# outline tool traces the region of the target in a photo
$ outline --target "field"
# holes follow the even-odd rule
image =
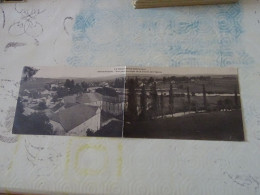
[[[43,91],[45,88],[46,83],[50,83],[65,82],[65,79],[58,79],[42,78],[34,78],[36,79],[25,81],[27,82],[22,82],[21,87],[20,85],[20,90],[21,92],[26,89],[28,90],[32,90]]]
[[[235,88],[239,93],[238,87],[239,89],[238,83],[238,79],[237,77],[225,78],[217,78],[213,77],[209,80],[201,81],[202,80],[190,81],[185,81],[173,83],[174,92],[183,93],[187,92],[187,87],[191,88],[190,89],[190,92],[198,93],[202,93],[203,91],[202,85],[204,84],[206,89],[207,93],[217,93],[221,94],[226,93],[234,93]],[[169,90],[170,85],[170,81],[163,82],[162,80],[158,80],[157,83],[157,89],[164,89]],[[146,85],[146,90],[150,90],[151,85]]]
[[[151,121],[137,121],[131,124],[125,123],[124,133],[124,137],[145,138],[165,138],[184,139],[213,140],[236,141],[243,141],[244,139],[243,126],[242,121],[241,110],[234,110],[229,112],[222,112],[200,113],[187,115],[182,117],[170,118],[159,119]]]
[[[208,108],[213,109],[217,107],[217,102],[220,100],[224,101],[226,99],[232,100],[231,101],[233,105],[235,105],[235,101],[234,96],[208,96],[207,99]],[[174,111],[177,112],[183,112],[184,106],[184,102],[187,102],[187,97],[175,97],[174,100]],[[190,97],[191,103],[196,103],[198,107],[198,109],[203,109],[203,97],[196,96],[192,96]],[[164,101],[164,114],[168,114],[170,113],[169,108],[169,98],[170,97],[166,96],[163,101]],[[137,104],[140,105],[140,97],[137,97]],[[147,103],[151,103],[151,99],[147,99]],[[240,106],[240,98],[238,98],[238,103]],[[160,99],[160,97],[157,98]]]

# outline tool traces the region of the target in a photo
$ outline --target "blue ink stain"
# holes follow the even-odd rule
[[[87,28],[93,27],[95,23],[95,19],[94,14],[89,15],[91,16],[78,15],[76,18],[76,20],[74,26],[74,30],[79,30],[83,33],[85,33]]]
[[[241,38],[244,32],[242,25],[243,12],[239,3],[230,5],[186,7],[138,10],[134,10],[129,4],[129,0],[110,0],[109,2],[117,7],[108,6],[107,0],[92,0],[83,5],[81,12],[77,15],[74,26],[74,31],[72,39],[73,44],[71,50],[71,56],[67,57],[67,62],[72,65],[84,66],[93,65],[130,65],[177,66],[218,66],[223,67],[228,66],[249,67],[254,61],[245,50],[241,42]]]
[[[176,29],[174,29],[172,30],[178,34],[184,34],[189,32],[193,30],[197,31],[199,27],[199,21],[196,21],[194,22],[189,23],[185,22],[179,22]]]

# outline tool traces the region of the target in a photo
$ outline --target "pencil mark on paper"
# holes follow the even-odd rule
[[[4,124],[2,125],[1,123],[1,128],[2,130],[0,132],[0,141],[7,143],[16,143],[18,140],[18,136],[16,135],[12,135],[12,129],[13,121],[15,110],[15,108],[14,107],[10,107],[8,111],[7,110],[7,115],[4,120]]]
[[[219,166],[220,170],[224,176],[226,176],[227,179],[239,186],[250,189],[254,189],[255,192],[258,192],[259,190],[260,185],[259,178],[249,173],[248,174],[238,173],[237,171],[232,173],[232,168],[234,165],[230,162],[224,159],[218,159],[213,162]],[[239,170],[237,168],[237,166],[235,170]],[[243,167],[239,167],[240,170]]]
[[[39,40],[35,38],[34,40],[35,42],[33,43],[37,46],[39,46]]]
[[[242,187],[247,187],[245,188],[253,187],[256,193],[259,189],[259,185],[260,185],[258,180],[254,177],[249,174],[250,175],[232,175],[226,171],[224,171],[223,174],[225,175],[236,184],[241,186]]]
[[[67,35],[71,35],[70,34],[66,26],[66,23],[69,19],[71,21],[74,19],[71,17],[66,17],[63,22],[63,26],[64,30],[65,31]]]
[[[38,142],[34,142],[28,138],[29,139],[25,139],[24,143],[24,147],[26,152],[26,157],[33,167],[36,167],[37,171],[37,176],[48,176],[50,175],[52,171],[49,167],[53,167],[56,168],[59,164],[59,160],[62,156],[62,154],[58,152],[53,147],[47,146],[49,147],[45,147],[45,143]]]
[[[3,19],[2,24],[2,28],[6,27],[5,26],[5,13],[4,9],[0,6],[0,11],[1,9]]]
[[[6,52],[9,48],[14,48],[21,47],[26,45],[26,43],[18,42],[9,42],[5,47],[4,51]]]
[[[37,19],[38,15],[42,14],[45,10],[35,9],[21,9],[17,8],[17,5],[15,5],[15,9],[18,14],[20,14],[20,18],[16,21],[12,23],[9,27],[8,31],[10,35],[17,36],[26,35],[33,38],[34,39],[43,33],[43,27],[41,23],[39,23]]]

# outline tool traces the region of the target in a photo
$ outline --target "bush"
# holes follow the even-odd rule
[[[38,109],[41,110],[43,110],[47,108],[46,103],[47,102],[40,102],[38,105]]]

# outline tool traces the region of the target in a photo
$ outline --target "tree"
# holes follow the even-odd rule
[[[38,108],[39,110],[43,110],[47,108],[46,103],[47,102],[43,101],[38,104]]]
[[[160,100],[161,114],[163,118],[164,116],[164,97],[162,92],[160,96]]]
[[[197,112],[198,110],[198,105],[197,101],[191,101],[191,110]]]
[[[124,78],[116,78],[114,83],[114,87],[117,88],[123,88],[124,86]]]
[[[37,112],[32,114],[28,116],[26,116],[18,112],[16,112],[14,121],[13,132],[19,134],[25,134],[44,135],[52,135],[53,133],[53,127],[50,123],[49,119],[45,114],[41,112]]]
[[[169,98],[169,105],[170,113],[173,114],[174,112],[174,99],[173,90],[172,83],[170,83]]]
[[[150,77],[148,81],[148,83],[153,83],[154,82],[154,78],[152,77]]]
[[[70,88],[70,80],[68,79],[67,78],[64,84],[65,89],[66,88]]]
[[[75,87],[74,80],[72,80],[66,79],[65,84],[64,82],[64,87],[70,89],[72,91],[74,88]]]
[[[218,100],[217,103],[218,110],[220,111],[224,108],[224,104],[222,100]]]
[[[86,92],[89,86],[88,85],[84,80],[82,83],[81,81],[81,86],[84,92]]]
[[[207,110],[207,104],[206,93],[205,84],[203,84],[203,99],[204,109]]]
[[[146,120],[147,116],[147,100],[145,88],[145,85],[143,84],[140,97],[140,105],[141,109],[140,118],[142,120]]]
[[[158,110],[158,96],[157,91],[156,82],[154,82],[151,88],[151,106],[152,116],[155,116],[153,117],[157,116],[158,112],[157,114]]]
[[[89,136],[94,136],[94,132],[90,129],[88,128],[86,132],[86,135]]]
[[[190,112],[191,103],[190,96],[189,85],[187,88],[187,98],[188,108]]]
[[[163,82],[164,84],[167,80],[167,78],[165,77],[163,77]]]
[[[69,92],[67,88],[59,88],[61,87],[57,88],[57,94],[58,98],[63,98],[65,96],[69,95]]]
[[[45,87],[45,89],[50,91],[51,89],[51,88],[50,84],[45,84],[44,89]]]
[[[138,82],[138,78],[136,76],[135,79],[135,88],[138,88],[139,86]]]
[[[236,108],[240,107],[239,106],[238,99],[237,89],[235,88],[234,92],[235,96],[234,94],[234,100]]]
[[[75,93],[79,94],[83,92],[83,89],[80,84],[77,83],[75,86],[74,91]]]
[[[105,96],[117,97],[118,95],[118,94],[115,89],[106,87],[102,87],[104,88],[100,88],[96,89],[96,92],[101,94]]]
[[[128,109],[128,118],[130,122],[131,120],[131,122],[135,120],[137,116],[137,107],[136,96],[135,87],[135,83],[134,79],[130,79],[128,85],[128,106],[127,111]]]
[[[55,103],[56,102],[58,101],[58,95],[54,95],[51,101]]]
[[[19,96],[17,102],[16,112],[18,112],[22,114],[24,112],[24,108],[22,102],[21,103],[21,99]]]
[[[184,114],[185,114],[185,113],[188,109],[188,103],[184,100],[186,99],[181,99],[182,106]]]
[[[30,78],[34,76],[32,75],[34,75],[40,70],[32,67],[24,67],[23,70],[22,78],[21,81],[26,81],[32,79]]]
[[[49,119],[44,113],[38,112],[40,113],[34,113],[28,116],[28,124],[29,122],[28,133],[31,134],[46,135],[50,135],[53,134],[53,129],[52,125],[49,123]]]
[[[227,97],[224,101],[225,110],[226,109],[231,110],[233,106],[232,100],[228,98]]]
[[[75,86],[74,80],[71,80],[70,85],[70,89],[73,89]]]

